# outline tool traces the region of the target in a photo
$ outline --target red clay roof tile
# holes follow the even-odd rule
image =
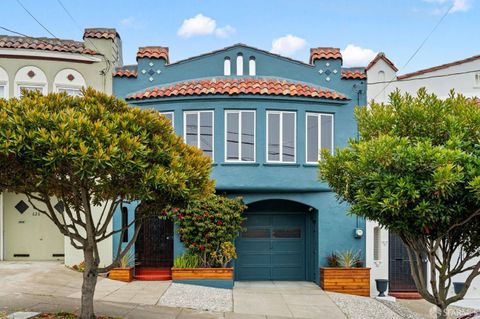
[[[87,38],[108,39],[115,40],[116,37],[119,36],[116,30],[117,29],[109,28],[86,28],[84,32],[83,39]]]
[[[312,65],[314,61],[318,59],[342,59],[342,56],[339,48],[327,47],[319,47],[317,48],[311,48],[310,51],[310,62]]]
[[[364,72],[357,70],[353,71],[349,70],[344,70],[346,71],[342,71],[341,76],[342,79],[366,79],[367,77],[367,76]]]
[[[128,77],[126,78],[134,77],[136,78],[138,73],[137,70],[133,70],[124,68],[117,68],[114,74],[112,75],[115,77]]]
[[[382,60],[389,65],[396,73],[398,70],[398,69],[391,60],[387,58],[385,54],[382,52],[381,52],[376,55],[376,56],[368,65],[366,68],[367,71],[381,59]]]
[[[169,62],[169,51],[168,47],[154,46],[151,46],[147,47],[140,47],[137,53],[137,60],[140,58],[154,58],[158,59],[162,58]]]
[[[210,79],[182,82],[146,90],[146,91],[127,96],[126,100],[138,100],[152,98],[159,98],[177,96],[212,94],[226,94],[230,95],[247,94],[276,95],[291,96],[309,97],[339,100],[347,100],[347,97],[334,91],[314,86],[306,83],[290,82],[284,80],[263,78],[254,78],[226,79],[222,78],[220,79]]]
[[[48,38],[34,38],[30,37],[8,36],[0,35],[0,48],[23,49],[50,51],[73,53],[85,54],[94,55],[98,53],[93,50],[89,49],[85,47],[83,42],[76,41],[72,40],[67,40]]]

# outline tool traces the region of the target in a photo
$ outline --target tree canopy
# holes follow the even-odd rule
[[[139,231],[142,217],[159,214],[170,207],[185,207],[191,201],[213,193],[213,183],[209,178],[212,162],[198,149],[186,144],[174,132],[168,119],[154,110],[144,110],[130,106],[124,101],[90,89],[82,90],[82,96],[74,97],[58,93],[45,95],[35,92],[23,92],[22,98],[0,99],[0,186],[3,190],[25,194],[33,207],[52,220],[63,234],[69,237],[72,245],[84,252],[85,266],[82,302],[82,318],[93,318],[93,294],[97,274],[116,265],[131,247],[137,236],[122,250],[120,245],[114,263],[103,269],[98,267],[100,260],[97,243],[125,229],[109,230],[114,213],[121,203],[127,201],[137,201],[141,203],[136,210],[135,235]],[[63,201],[65,210],[64,214],[55,213],[52,203],[52,197]],[[93,214],[94,206],[102,207],[101,214]]]
[[[480,266],[462,268],[467,262],[480,255],[480,108],[475,100],[453,93],[446,99],[441,99],[421,88],[416,95],[393,93],[388,104],[371,103],[370,107],[357,107],[355,115],[358,122],[359,138],[350,140],[347,149],[337,149],[333,156],[323,151],[319,167],[320,179],[327,182],[340,199],[349,203],[351,213],[370,219],[400,235],[413,257],[421,261],[423,255],[427,254],[442,282],[438,282],[431,295],[424,291],[424,298],[442,307],[454,302],[456,298],[446,299],[446,294],[454,275],[470,270],[473,277],[479,274]],[[425,273],[418,267],[411,270],[418,289],[425,287]],[[450,262],[461,249],[460,267],[454,267]],[[467,280],[466,289],[470,286]]]

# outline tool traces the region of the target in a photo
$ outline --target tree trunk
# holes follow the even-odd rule
[[[443,307],[439,307],[437,310],[437,319],[447,319],[447,309]]]
[[[94,294],[97,281],[97,271],[98,267],[95,263],[93,254],[93,250],[89,249],[85,249],[84,252],[85,263],[85,267],[83,275],[82,293],[81,302],[81,310],[79,318],[82,319],[95,319],[94,308]]]

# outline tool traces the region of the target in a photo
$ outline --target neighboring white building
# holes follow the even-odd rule
[[[452,62],[402,75],[397,75],[398,70],[392,62],[383,53],[379,53],[367,67],[367,101],[388,102],[388,95],[397,89],[404,93],[415,94],[420,88],[425,87],[429,93],[433,93],[442,98],[448,97],[451,89],[468,97],[480,97],[480,55],[473,56],[462,60]],[[410,272],[403,245],[396,236],[381,228],[375,222],[367,221],[366,234],[366,255],[367,267],[371,267],[371,293],[376,294],[375,279],[389,279],[392,290],[399,292],[412,290],[413,280],[409,280]],[[480,298],[480,277],[473,282],[466,297]],[[466,275],[462,275],[455,281],[462,281]]]

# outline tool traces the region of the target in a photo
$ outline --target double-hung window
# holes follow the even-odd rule
[[[34,91],[40,92],[40,93],[44,94],[45,88],[45,86],[35,85],[19,85],[18,88],[19,95],[21,98],[22,93],[20,93],[24,90],[29,92]]]
[[[6,98],[6,93],[7,95],[6,89],[6,85],[5,85],[1,83],[0,84],[0,98]]]
[[[174,112],[160,112],[160,114],[161,114],[166,117],[166,118],[170,120],[172,127],[174,127]]]
[[[255,111],[251,110],[229,110],[225,112],[225,146],[226,152],[225,157],[225,161],[230,162],[255,162]]]
[[[320,150],[327,149],[331,154],[333,151],[333,135],[334,125],[333,120],[334,118],[332,114],[312,113],[306,113],[306,163],[317,163],[320,158]]]
[[[267,111],[267,162],[290,163],[294,163],[296,160],[296,113],[287,111]]]
[[[214,153],[214,124],[213,119],[214,111],[185,111],[184,114],[184,139],[187,144],[195,146],[203,150],[204,154],[212,158]]]

